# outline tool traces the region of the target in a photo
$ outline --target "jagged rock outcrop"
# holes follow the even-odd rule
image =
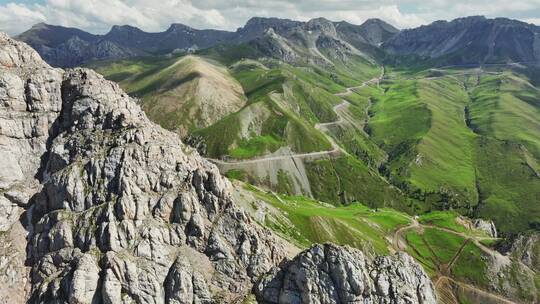
[[[229,194],[229,182],[220,176],[216,167],[199,157],[195,151],[185,146],[176,135],[151,123],[136,103],[116,85],[90,70],[78,69],[65,71],[49,68],[30,47],[1,35],[0,40],[0,160],[2,169],[0,174],[2,230],[8,232],[21,225],[21,214],[27,214],[28,221],[23,221],[28,235],[18,233],[10,241],[27,243],[27,256],[22,246],[16,255],[0,252],[12,269],[1,275],[0,295],[9,303],[21,303],[27,298],[33,303],[207,303],[211,301],[228,302],[250,290],[253,279],[261,275],[284,257],[279,241],[267,231],[256,226],[245,213],[234,204]],[[28,271],[24,266],[31,265],[28,289],[24,284]]]
[[[513,242],[511,246],[510,251],[511,255],[520,261],[525,265],[536,272],[540,272],[540,233],[536,232],[537,233],[525,233],[518,236]]]
[[[261,278],[254,288],[258,301],[262,303],[389,303],[437,303],[432,283],[417,263],[408,255],[401,253],[394,256],[386,256],[378,257],[371,261],[359,250],[346,247],[340,247],[329,244],[316,245],[301,253],[292,260],[272,269],[270,273]]]
[[[0,303],[22,303],[29,292],[28,276],[29,268],[25,266],[26,258],[27,232],[22,224],[26,221],[30,199],[41,190],[40,182],[36,177],[41,166],[42,158],[46,153],[49,130],[58,116],[61,108],[61,89],[62,71],[48,67],[31,48],[11,40],[4,34],[0,32]]]
[[[338,29],[341,23],[335,23],[323,18],[316,18],[304,23],[293,24],[283,23],[290,26],[270,27],[266,30],[264,35],[249,42],[251,46],[259,51],[263,56],[278,58],[283,61],[291,63],[306,63],[315,65],[330,66],[334,65],[334,61],[348,62],[351,56],[361,56],[371,61],[371,57],[367,53],[363,52],[364,48],[358,49],[349,42],[359,39],[365,41],[358,32],[348,32],[352,35],[348,38],[340,32],[338,34]],[[371,45],[365,42],[365,46],[371,49]]]
[[[488,235],[491,237],[496,238],[497,236],[497,230],[495,225],[493,221],[489,220],[478,219],[474,219],[472,223],[475,229],[477,229],[483,231]]]

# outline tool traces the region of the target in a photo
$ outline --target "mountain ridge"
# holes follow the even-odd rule
[[[435,60],[435,65],[449,65],[482,64],[514,62],[519,63],[540,63],[540,27],[520,21],[506,18],[495,18],[491,19],[481,16],[473,16],[455,19],[451,21],[438,21],[412,29],[406,29],[386,41],[382,46],[384,50],[393,55],[415,55],[422,59]]]
[[[244,26],[232,31],[205,29],[196,29],[180,23],[173,23],[166,30],[159,32],[146,32],[136,27],[128,25],[113,25],[108,33],[101,35],[96,35],[74,28],[69,28],[41,23],[15,37],[29,44],[37,50],[45,60],[55,66],[75,66],[95,60],[127,58],[144,55],[167,54],[177,52],[195,52],[201,49],[208,49],[222,44],[241,45],[259,40],[271,29],[279,36],[288,36],[295,43],[303,42],[290,34],[301,33],[303,37],[309,32],[311,25],[326,23],[333,26],[339,38],[370,57],[378,59],[384,58],[401,61],[400,57],[415,56],[419,61],[431,66],[519,62],[527,64],[537,64],[540,60],[540,27],[520,21],[507,18],[487,18],[483,16],[472,16],[454,19],[450,21],[440,20],[416,28],[400,30],[380,19],[370,18],[358,26],[345,21],[334,22],[323,18],[315,18],[305,22],[271,17],[254,17],[248,20]],[[78,43],[69,42],[72,37],[79,37],[82,41]]]
[[[290,32],[297,28],[316,23],[317,18],[306,22],[275,18],[253,17],[243,26],[234,31],[228,31],[208,29],[195,29],[186,25],[178,23],[171,24],[168,29],[160,32],[146,32],[136,27],[128,25],[114,25],[108,33],[101,35],[96,35],[77,29],[51,25],[41,23],[20,34],[16,38],[33,46],[46,61],[56,66],[69,67],[79,65],[94,60],[127,58],[141,55],[164,54],[181,51],[190,52],[215,46],[219,44],[242,44],[263,37],[270,28],[279,33]],[[372,19],[361,25],[348,24],[348,28],[355,28],[349,33],[356,35],[368,35],[370,30],[364,27],[372,27],[376,24],[382,24],[374,36],[379,36],[377,44],[382,37],[388,38],[386,31],[396,33],[396,29],[380,20]],[[110,44],[110,48],[103,48],[99,51],[82,51],[80,47],[74,47],[69,44],[69,40],[76,36],[89,44],[85,48],[91,48],[105,41]],[[369,45],[373,38],[357,38]],[[343,22],[327,21],[335,27]],[[340,35],[344,38],[348,35]]]

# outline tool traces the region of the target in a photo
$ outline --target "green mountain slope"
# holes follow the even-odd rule
[[[305,49],[289,37],[266,37],[290,46],[295,53],[320,59],[286,63],[283,58],[265,55],[261,45],[249,44],[217,47],[201,51],[197,57],[147,58],[110,62],[99,67],[100,72],[117,81],[131,93],[142,97],[142,106],[152,118],[169,129],[185,131],[186,140],[206,156],[215,159],[222,170],[230,176],[288,194],[300,194],[340,204],[361,201],[370,206],[386,206],[413,213],[451,209],[466,215],[494,219],[502,233],[514,233],[536,227],[540,217],[540,209],[536,207],[540,191],[540,133],[539,110],[540,90],[534,86],[523,72],[503,67],[487,69],[416,69],[386,67],[383,81],[360,86],[365,81],[380,76],[381,67],[366,58],[354,53],[337,53],[324,44],[318,44],[316,52]],[[220,91],[205,100],[223,110],[223,104],[234,104],[213,116],[214,120],[202,125],[200,113],[209,111],[192,100],[205,95],[198,89],[207,76],[223,80],[213,90]]]
[[[431,276],[442,303],[498,303],[501,299],[525,303],[536,302],[540,295],[540,276],[535,267],[514,255],[503,255],[497,251],[514,235],[540,228],[540,168],[539,91],[524,71],[504,67],[477,69],[436,69],[383,67],[358,54],[343,55],[322,46],[315,52],[281,37],[270,37],[280,45],[304,56],[303,60],[287,61],[285,57],[265,55],[260,45],[220,46],[187,56],[141,58],[103,63],[98,68],[106,77],[117,80],[130,93],[140,97],[142,106],[150,117],[165,127],[183,133],[185,140],[218,165],[221,171],[246,190],[241,193],[247,209],[263,224],[302,248],[316,242],[330,242],[357,247],[372,255],[405,250],[418,261]],[[493,238],[483,230],[474,228],[477,223],[467,217],[493,220],[502,239]],[[202,114],[211,112],[207,105],[220,112],[205,120]]]
[[[524,145],[536,158],[540,158],[540,89],[536,88],[523,77],[509,72],[505,72],[495,75],[488,75],[479,77],[477,86],[473,89],[471,94],[472,102],[470,108],[470,116],[471,126],[477,133],[503,140],[510,140]]]
[[[540,135],[537,102],[540,98],[539,91],[522,76],[508,72],[447,71],[434,76],[424,73],[392,79],[383,84],[387,93],[376,95],[373,99],[372,116],[368,126],[372,139],[389,154],[389,158],[384,170],[391,182],[424,203],[424,207],[439,209],[453,208],[465,214],[480,216],[494,219],[502,232],[518,232],[534,226],[534,219],[540,216],[536,204],[540,190],[538,167],[537,142]]]
[[[98,66],[97,70],[125,85],[126,92],[141,98],[141,105],[150,118],[159,123],[165,128],[175,130],[184,136],[195,130],[212,125],[224,117],[241,109],[246,102],[243,90],[239,83],[229,74],[228,70],[215,62],[211,62],[196,56],[186,56],[167,60],[145,61],[127,60],[108,66]]]

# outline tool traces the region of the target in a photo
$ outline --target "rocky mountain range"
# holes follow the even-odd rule
[[[414,55],[431,59],[437,59],[439,65],[467,65],[514,62],[529,64],[540,62],[540,27],[515,20],[503,18],[489,19],[478,16],[457,19],[449,22],[443,21],[438,21],[426,26],[408,30],[404,30],[389,39],[383,45],[383,49],[394,55]]]
[[[195,150],[184,145],[177,135],[150,122],[135,101],[114,84],[91,70],[78,68],[66,70],[50,67],[27,45],[0,34],[0,259],[0,303],[194,303],[248,303],[251,290],[260,303],[351,303],[435,303],[433,284],[415,261],[403,254],[393,257],[369,258],[357,250],[331,245],[316,245],[292,259],[293,246],[256,223],[240,206],[232,194],[235,190],[213,165],[199,156]]]
[[[372,57],[380,57],[385,53],[390,56],[416,56],[433,65],[472,65],[495,63],[517,62],[536,65],[540,59],[540,27],[515,20],[502,18],[490,19],[478,16],[474,16],[449,21],[437,21],[431,24],[401,31],[379,19],[370,19],[360,25],[355,25],[345,22],[333,22],[320,18],[304,22],[285,19],[256,17],[249,20],[246,25],[234,32],[215,30],[198,30],[182,24],[172,24],[165,32],[149,33],[129,25],[115,26],[105,35],[95,35],[76,29],[39,23],[15,38],[33,46],[47,62],[53,66],[70,67],[96,60],[126,58],[137,56],[163,54],[174,52],[191,52],[223,44],[237,44],[254,43],[266,55],[282,57],[292,56],[290,45],[302,45],[308,47],[314,43],[324,44],[328,47],[347,48],[353,47],[365,55]],[[324,32],[321,37],[314,34],[314,30]],[[285,45],[274,40],[287,39]]]
[[[225,43],[232,44],[242,44],[265,36],[270,29],[281,35],[287,33],[291,34],[308,35],[309,28],[321,23],[323,19],[314,20],[309,22],[303,22],[274,18],[252,18],[241,28],[234,32],[211,30],[198,30],[182,24],[172,24],[166,31],[157,33],[148,33],[130,25],[114,26],[106,35],[94,35],[77,29],[51,25],[40,23],[15,38],[27,43],[37,50],[46,62],[54,66],[67,67],[77,66],[93,60],[114,59],[153,54],[165,54],[173,52],[189,52],[214,46]],[[362,45],[377,45],[397,32],[395,28],[379,19],[372,19],[359,26],[341,22],[337,23],[324,20],[327,25],[324,30],[330,30],[333,35],[338,35],[343,39],[358,47]]]
[[[253,18],[236,31],[199,30],[175,23],[162,33],[148,33],[130,25],[115,26],[105,35],[96,35],[72,28],[39,24],[12,40],[0,32],[0,303],[452,303],[540,303],[540,204],[540,111],[539,26],[502,18],[490,19],[475,16],[444,21],[401,31],[376,18],[359,25],[318,18],[304,22],[277,18]]]

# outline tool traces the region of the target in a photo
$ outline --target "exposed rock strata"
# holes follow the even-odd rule
[[[520,261],[525,265],[536,272],[540,272],[540,233],[536,232],[537,233],[526,233],[519,236],[515,239],[511,247],[511,255]]]
[[[250,289],[252,280],[265,272],[284,257],[279,243],[269,232],[254,225],[244,212],[235,206],[230,197],[228,181],[221,177],[215,167],[198,156],[196,152],[184,146],[176,135],[160,128],[149,121],[139,107],[116,85],[90,70],[78,69],[64,71],[48,67],[32,49],[3,35],[0,39],[1,161],[1,230],[8,231],[20,223],[19,219],[24,210],[31,216],[27,224],[28,236],[28,256],[19,251],[16,256],[6,255],[9,264],[21,268],[2,276],[18,294],[19,299],[26,297],[22,290],[16,290],[24,278],[24,258],[31,267],[29,297],[32,302],[47,302],[53,299],[59,302],[82,303],[184,303],[218,301],[228,301],[243,294]],[[11,293],[4,284],[2,294]],[[23,237],[13,241],[25,242]]]
[[[255,292],[259,301],[263,303],[278,303],[282,304],[291,303],[436,303],[436,299],[431,281],[416,262],[409,256],[405,254],[377,257],[372,261],[365,257],[360,250],[326,244],[315,246],[301,253],[291,261],[286,262],[275,268],[261,279],[255,287]]]
[[[473,222],[473,227],[477,229],[483,231],[489,236],[495,238],[497,237],[497,230],[495,225],[493,221],[489,220],[478,219],[474,219]]]

